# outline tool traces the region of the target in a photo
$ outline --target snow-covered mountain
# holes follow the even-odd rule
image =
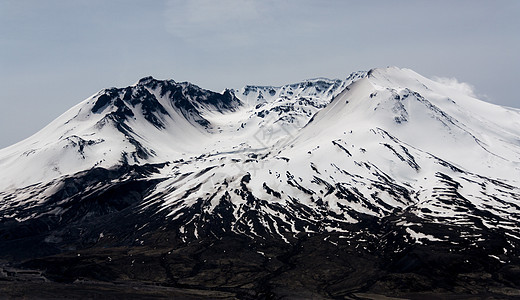
[[[483,252],[489,260],[505,264],[518,258],[520,241],[520,110],[488,104],[449,86],[426,78],[410,70],[393,67],[353,73],[344,80],[314,79],[281,87],[255,86],[215,93],[188,83],[161,81],[148,77],[129,87],[103,90],[72,108],[32,137],[0,151],[0,236],[5,242],[0,252],[17,257],[36,256],[31,251],[18,249],[27,243],[38,243],[38,255],[57,253],[73,249],[156,243],[158,232],[167,232],[173,244],[184,245],[209,238],[221,239],[230,235],[290,245],[301,242],[302,236],[323,236],[326,243],[336,245],[343,243],[399,261],[409,248],[419,245],[435,245],[449,251]]]
[[[222,93],[207,91],[189,83],[177,83],[173,81],[159,81],[150,77],[144,78],[134,85],[126,88],[112,88],[101,91],[72,108],[32,137],[10,147],[0,150],[0,162],[3,170],[0,176],[0,190],[12,187],[21,187],[40,182],[47,182],[58,177],[97,167],[107,168],[126,162],[130,164],[160,163],[216,151],[229,151],[236,148],[265,146],[266,141],[259,142],[252,137],[259,127],[271,126],[273,121],[284,130],[280,136],[271,136],[277,139],[288,131],[292,133],[305,125],[309,118],[322,108],[351,81],[361,74],[352,74],[347,80],[316,79],[281,87],[266,87],[248,86],[239,91],[227,90]],[[281,115],[276,120],[264,117],[271,112]]]

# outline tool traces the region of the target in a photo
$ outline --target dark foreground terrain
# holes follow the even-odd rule
[[[518,261],[504,262],[475,250],[446,248],[441,244],[433,246],[415,245],[393,254],[377,251],[378,242],[369,241],[353,244],[339,234],[309,236],[303,235],[292,244],[258,242],[235,236],[195,241],[174,247],[166,247],[168,236],[164,233],[151,237],[140,246],[126,247],[96,247],[13,263],[4,262],[0,270],[0,298],[98,298],[145,299],[168,298],[191,299],[209,298],[218,299],[419,299],[504,299],[520,297],[520,265]]]

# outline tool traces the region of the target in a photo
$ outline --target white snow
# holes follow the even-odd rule
[[[413,230],[408,227],[407,226],[406,231],[418,244],[422,244],[422,240],[424,239],[430,241],[444,241],[441,239],[435,238],[434,236],[421,233]]]

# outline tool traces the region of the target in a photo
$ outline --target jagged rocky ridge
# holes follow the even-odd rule
[[[48,270],[46,276],[65,281],[82,277],[114,281],[132,274],[143,281],[148,271],[135,271],[128,251],[143,251],[141,255],[156,257],[146,251],[158,247],[157,258],[169,261],[160,267],[165,273],[152,280],[173,287],[212,289],[252,298],[299,293],[298,285],[310,285],[306,292],[333,297],[349,295],[355,292],[399,293],[425,291],[508,294],[517,286],[518,263],[520,195],[520,146],[519,111],[488,104],[407,70],[390,68],[354,73],[345,80],[316,79],[280,87],[250,86],[217,94],[190,84],[144,78],[132,87],[106,89],[77,105],[33,137],[0,151],[1,180],[0,203],[0,254],[12,260],[32,259],[26,266]],[[82,251],[95,261],[105,254],[100,249],[110,249],[118,262],[112,266],[104,260],[94,264],[95,273],[84,261],[66,255]],[[236,253],[243,250],[244,256],[231,263],[225,276],[215,259],[230,259],[216,249]],[[57,259],[84,272],[79,275],[49,267],[49,262]],[[322,278],[315,278],[310,272],[323,263]],[[224,283],[210,279],[219,274],[228,278]],[[249,275],[236,278],[237,268]],[[167,251],[181,256],[165,259]],[[409,281],[417,282],[407,291]]]

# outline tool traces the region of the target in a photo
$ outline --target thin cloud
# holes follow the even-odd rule
[[[456,78],[440,77],[435,76],[431,79],[439,83],[449,86],[449,87],[472,97],[477,97],[474,86],[468,83],[458,81]]]
[[[191,41],[198,41],[206,39],[220,39],[226,41],[239,42],[248,40],[248,28],[252,23],[256,23],[262,20],[262,11],[265,9],[261,5],[262,2],[251,0],[221,0],[217,1],[213,0],[169,0],[165,12],[166,30],[171,34],[180,38]]]

